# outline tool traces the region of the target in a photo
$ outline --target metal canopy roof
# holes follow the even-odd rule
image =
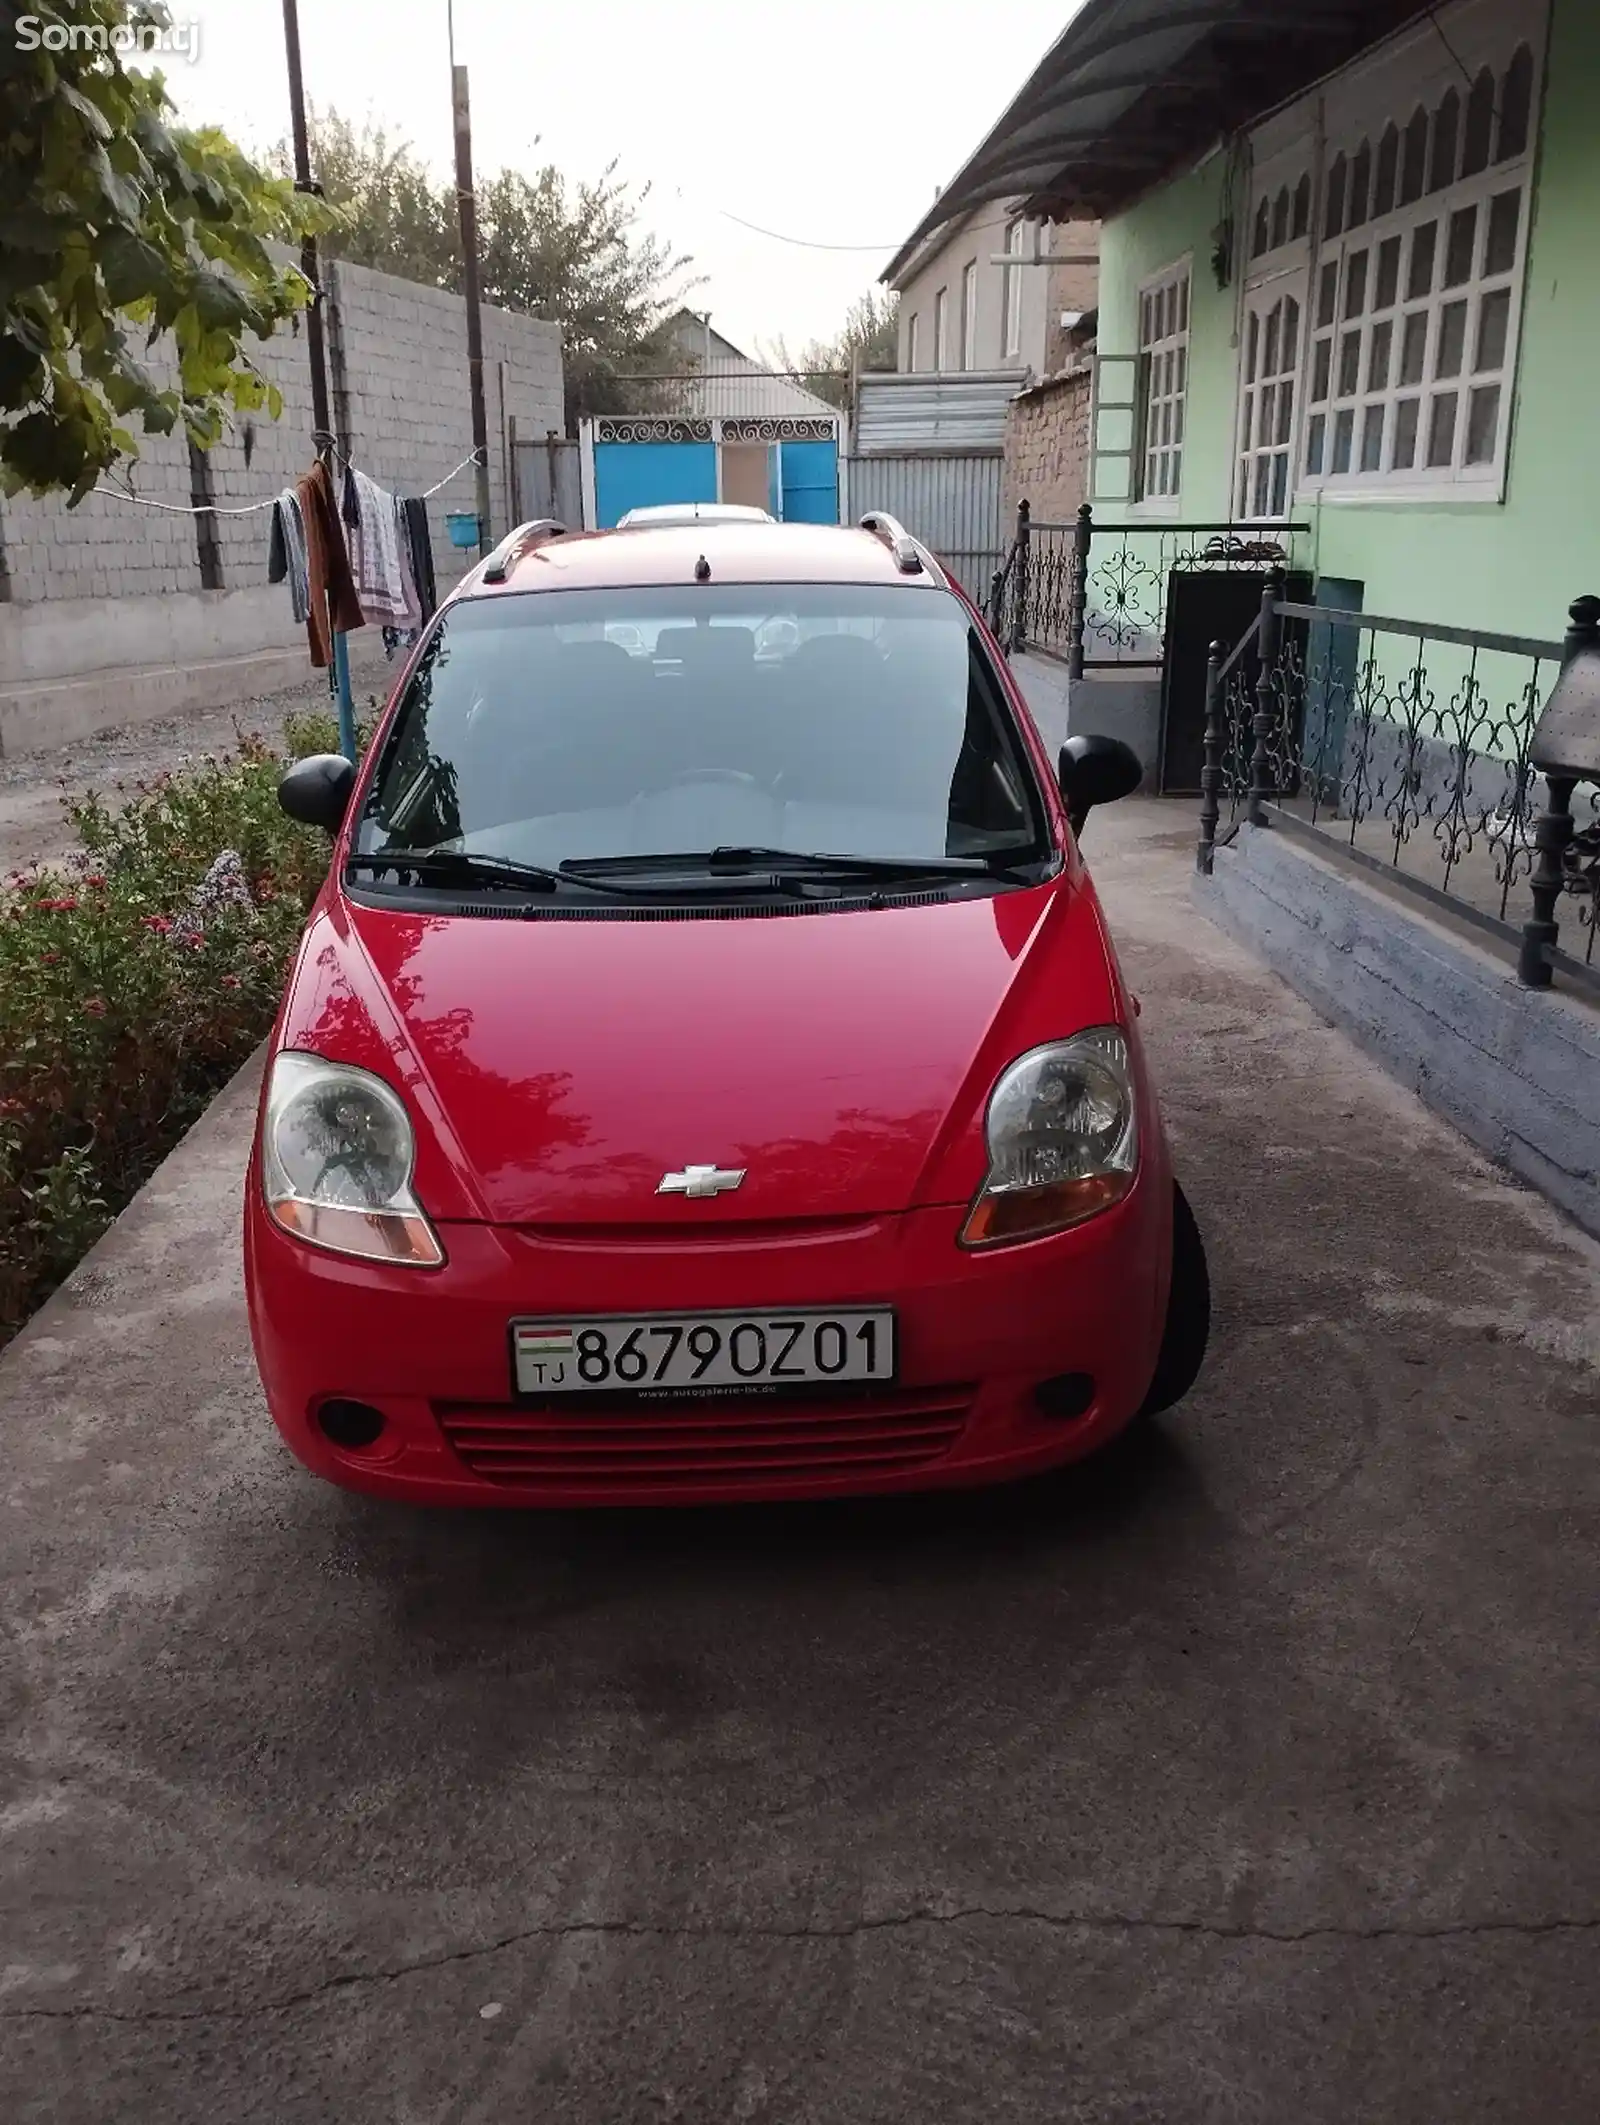
[[[890,280],[931,233],[985,203],[1019,199],[1026,214],[1057,220],[1103,218],[1222,138],[1294,95],[1428,8],[1428,0],[1087,0],[972,157],[944,189],[882,276]]]

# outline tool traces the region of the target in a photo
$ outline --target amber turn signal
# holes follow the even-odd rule
[[[1107,1210],[1129,1193],[1135,1176],[1129,1171],[1114,1170],[1036,1188],[982,1193],[975,1202],[961,1234],[961,1243],[968,1248],[980,1248],[1038,1237],[1071,1228]]]

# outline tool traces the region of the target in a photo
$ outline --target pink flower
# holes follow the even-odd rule
[[[83,1008],[87,1014],[96,1017],[105,1017],[107,1010],[107,1006],[103,998],[91,997],[85,1001]]]

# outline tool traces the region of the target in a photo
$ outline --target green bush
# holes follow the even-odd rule
[[[117,810],[93,796],[68,807],[82,853],[32,879],[16,872],[0,896],[0,1345],[6,1341],[84,1252],[268,1031],[305,915],[327,871],[327,838],[288,820],[275,801],[284,761],[257,740],[244,738],[235,752],[122,793]],[[303,731],[291,733],[291,752],[313,750]]]

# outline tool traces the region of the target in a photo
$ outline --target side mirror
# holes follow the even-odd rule
[[[294,764],[282,777],[277,790],[280,808],[292,819],[336,834],[345,816],[356,775],[355,765],[341,754],[312,755]]]
[[[1100,735],[1082,735],[1069,738],[1061,748],[1058,765],[1058,779],[1073,830],[1080,834],[1091,808],[1131,795],[1142,783],[1143,769],[1135,752],[1122,740]]]

